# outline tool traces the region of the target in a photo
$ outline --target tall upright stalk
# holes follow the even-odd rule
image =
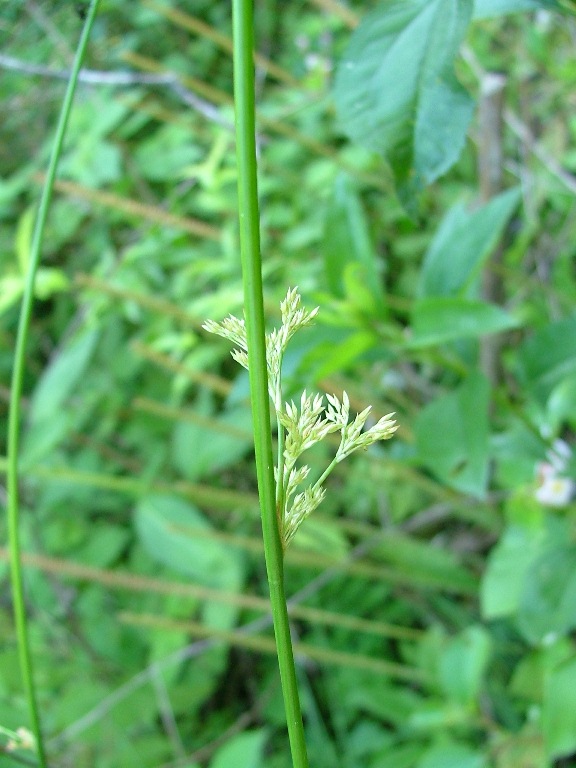
[[[308,762],[285,595],[282,545],[276,508],[276,495],[268,387],[260,245],[255,130],[255,111],[253,45],[253,13],[252,0],[233,0],[234,76],[235,120],[236,127],[240,240],[244,293],[244,307],[248,348],[249,371],[256,463],[266,564],[282,688],[293,764],[294,768],[308,768]]]
[[[42,736],[40,718],[34,681],[32,657],[28,633],[21,559],[21,550],[19,530],[18,458],[19,446],[19,430],[21,418],[21,402],[25,364],[25,358],[33,305],[35,279],[40,259],[43,237],[58,164],[62,151],[63,141],[81,66],[100,0],[91,0],[75,56],[67,88],[60,112],[49,164],[41,197],[32,240],[28,269],[20,313],[11,385],[8,423],[7,468],[8,512],[8,533],[10,558],[12,594],[21,672],[28,705],[31,726],[35,737],[40,768],[47,768],[46,755]]]

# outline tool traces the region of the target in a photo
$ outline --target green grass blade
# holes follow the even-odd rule
[[[14,613],[22,678],[28,704],[31,726],[36,740],[38,757],[41,768],[48,767],[42,735],[39,711],[33,675],[33,665],[27,626],[20,546],[19,523],[18,469],[19,429],[21,417],[21,401],[25,363],[25,357],[33,306],[35,279],[39,263],[44,232],[58,164],[62,151],[63,141],[81,66],[100,0],[91,0],[75,56],[56,131],[46,178],[42,192],[32,242],[27,276],[20,313],[11,386],[8,426],[8,465],[7,478],[8,500],[8,534],[10,553],[11,577]]]

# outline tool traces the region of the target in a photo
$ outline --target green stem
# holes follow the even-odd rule
[[[308,762],[285,595],[282,546],[276,511],[276,500],[265,343],[265,331],[261,264],[257,180],[253,46],[253,13],[252,0],[233,0],[234,81],[235,114],[237,150],[240,239],[244,292],[244,304],[248,346],[249,370],[257,473],[266,564],[280,672],[292,759],[294,768],[308,768]]]
[[[274,397],[274,407],[276,412],[277,430],[277,471],[276,494],[276,504],[277,516],[280,527],[280,534],[282,537],[282,528],[285,519],[286,493],[284,478],[285,460],[284,454],[285,436],[285,430],[280,421],[279,414],[282,407],[281,377],[281,373],[277,377],[277,385]],[[282,355],[279,361],[279,371],[281,372],[282,362]]]
[[[285,518],[286,491],[284,477],[285,459],[284,454],[285,432],[279,418],[277,418],[277,471],[276,504],[277,514],[280,526],[282,525]]]
[[[326,469],[319,478],[314,485],[314,488],[321,486],[326,479],[330,474],[337,464],[336,458],[334,458]]]
[[[7,467],[8,513],[8,537],[10,553],[12,596],[22,678],[27,700],[31,725],[36,741],[38,758],[41,768],[46,768],[47,764],[33,675],[33,665],[28,632],[22,570],[19,528],[18,465],[19,439],[19,428],[21,417],[21,401],[27,344],[32,313],[35,279],[40,259],[42,242],[58,164],[62,151],[63,141],[81,66],[85,53],[90,33],[100,0],[92,0],[89,9],[76,52],[69,81],[60,112],[49,164],[41,197],[32,240],[28,270],[20,313],[12,376],[8,422]]]

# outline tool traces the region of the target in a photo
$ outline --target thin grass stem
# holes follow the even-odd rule
[[[234,87],[237,152],[240,237],[249,367],[256,463],[266,564],[276,644],[292,759],[294,768],[308,768],[308,762],[285,593],[283,562],[283,550],[277,517],[266,353],[264,311],[260,244],[257,178],[253,45],[253,11],[252,0],[233,0]]]
[[[18,466],[19,432],[26,350],[33,308],[35,279],[40,259],[43,237],[58,164],[62,151],[64,137],[71,110],[79,73],[100,0],[91,0],[76,52],[69,81],[61,108],[45,182],[42,192],[31,245],[29,262],[19,320],[11,385],[8,423],[7,468],[8,514],[8,537],[10,553],[12,596],[21,671],[29,712],[31,726],[35,737],[38,760],[41,768],[47,768],[47,761],[41,728],[41,724],[33,672],[33,664],[28,631],[23,580],[19,524]]]

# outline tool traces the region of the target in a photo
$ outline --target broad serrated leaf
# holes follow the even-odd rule
[[[401,198],[409,203],[414,194],[444,173],[457,159],[463,147],[466,133],[473,111],[473,101],[454,75],[453,62],[471,19],[473,0],[394,0],[369,13],[354,33],[336,74],[334,96],[341,128],[349,138],[384,156],[390,163]]]
[[[476,274],[497,244],[506,224],[520,201],[520,189],[514,188],[499,195],[477,210],[470,212],[461,203],[450,209],[440,225],[426,254],[420,276],[418,291],[419,296],[445,296],[460,291]]]

